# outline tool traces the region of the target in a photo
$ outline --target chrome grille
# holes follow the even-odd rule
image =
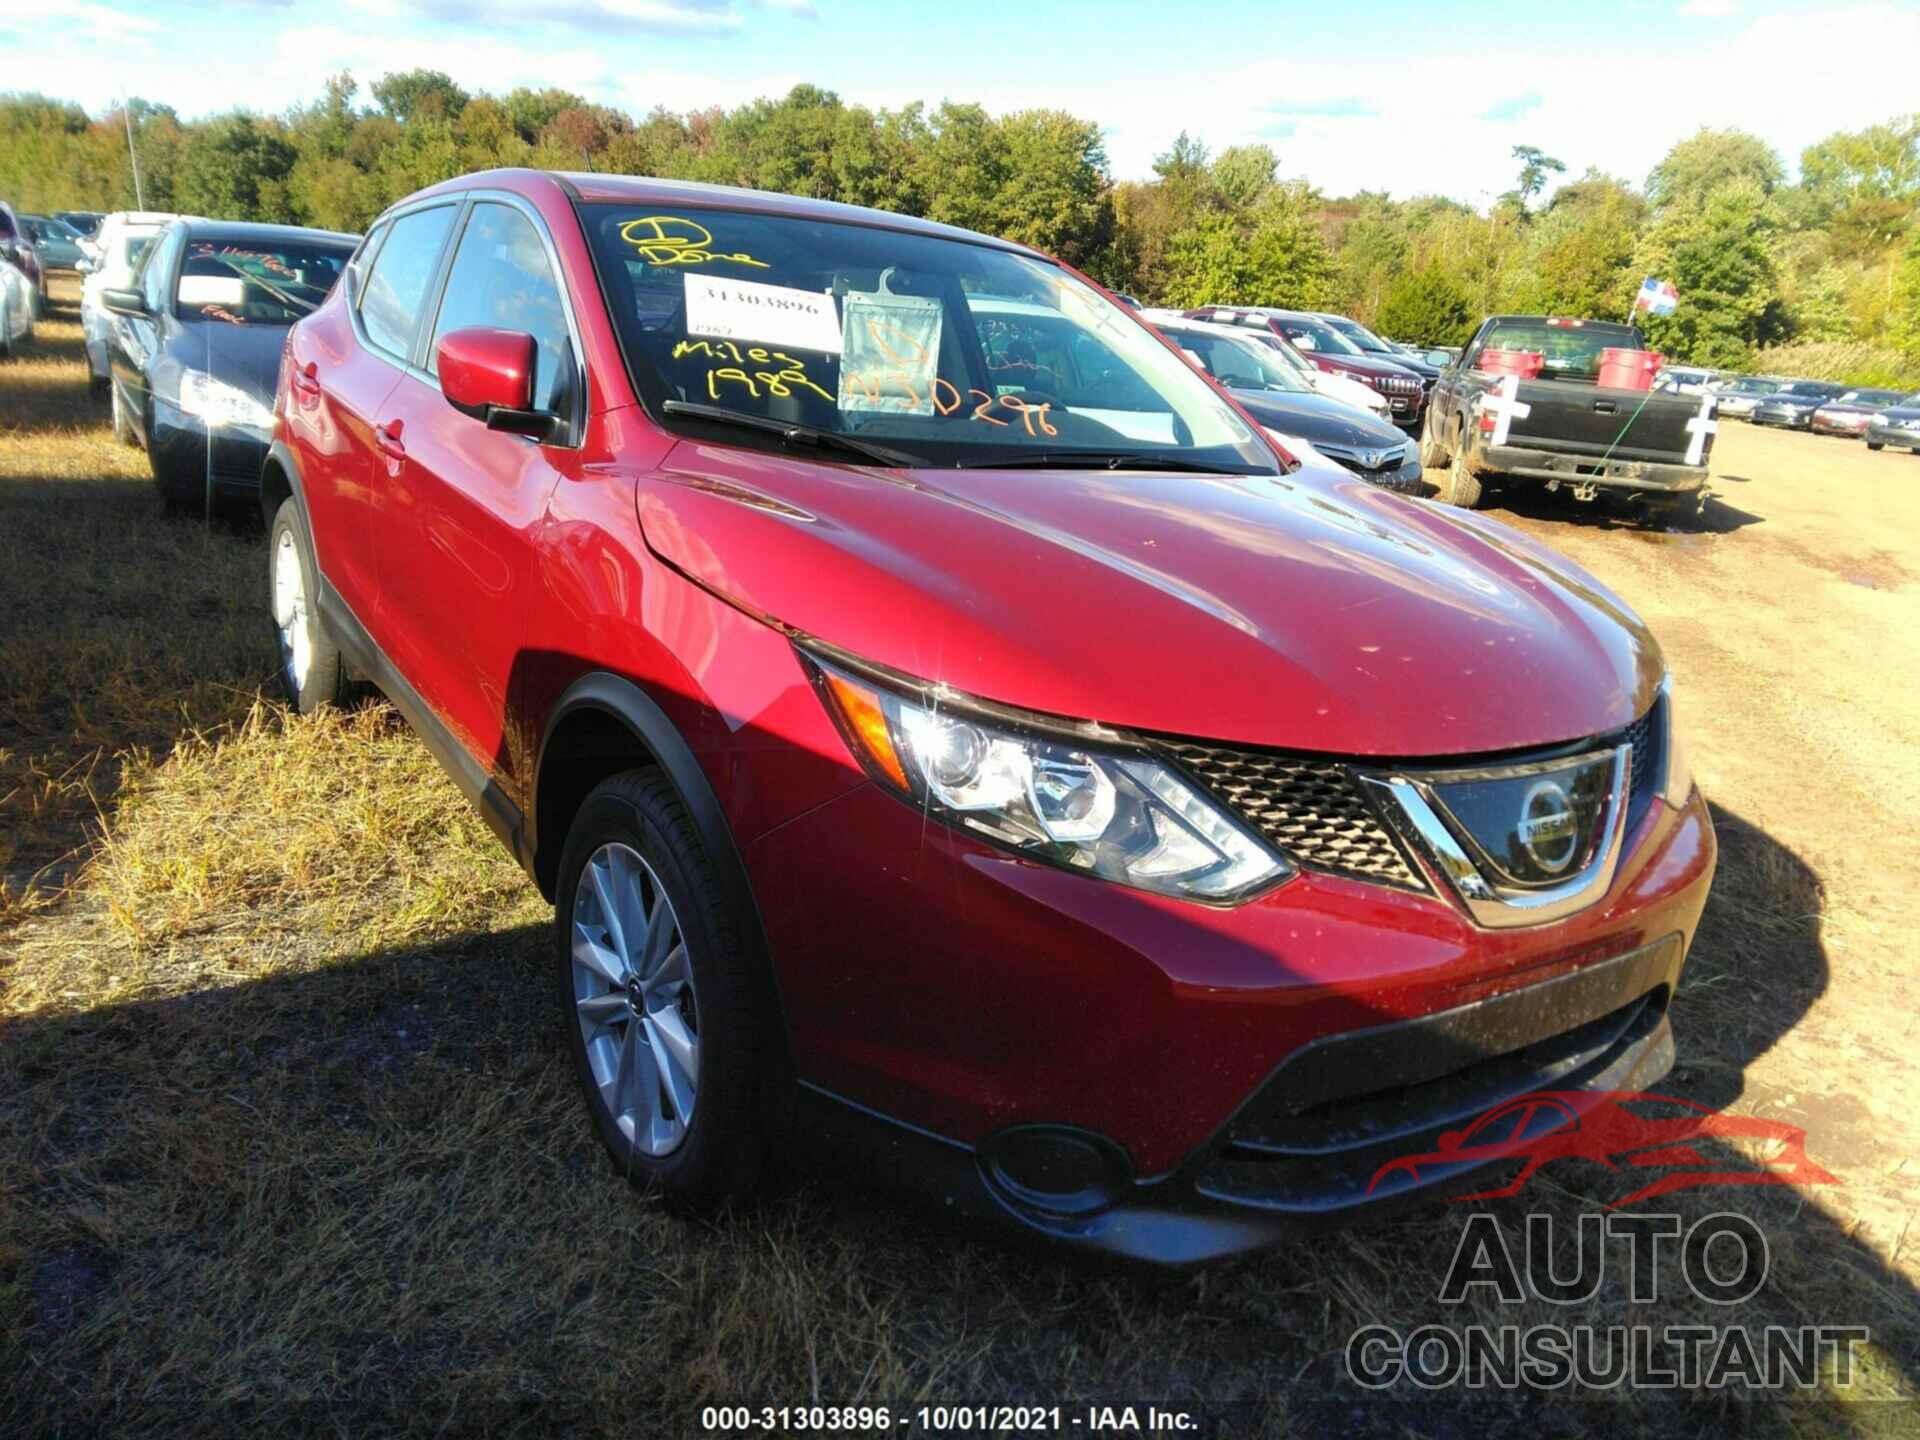
[[[1267,840],[1304,867],[1424,892],[1429,888],[1392,837],[1346,763],[1265,751],[1212,746],[1184,740],[1161,741],[1164,751]],[[1632,746],[1626,822],[1629,840],[1646,814],[1665,772],[1663,700],[1621,731],[1591,743]]]
[[[1343,764],[1259,751],[1222,748],[1177,741],[1165,745],[1171,756],[1260,834],[1298,863],[1316,869],[1411,889],[1426,889]]]
[[[1616,743],[1624,742],[1631,746],[1631,763],[1626,822],[1628,837],[1632,836],[1646,812],[1665,770],[1663,700],[1658,700],[1647,712],[1621,732]]]

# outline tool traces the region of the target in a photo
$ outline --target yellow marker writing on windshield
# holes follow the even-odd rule
[[[712,233],[696,222],[681,217],[648,215],[625,222],[620,229],[621,238],[636,248],[645,260],[658,266],[691,265],[722,261],[760,268],[772,268],[744,252],[722,253],[714,251]]]

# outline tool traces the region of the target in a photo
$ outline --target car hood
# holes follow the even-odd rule
[[[1417,381],[1423,379],[1416,372],[1396,362],[1366,354],[1351,355],[1332,351],[1317,350],[1304,352],[1311,361],[1325,361],[1345,370],[1376,375],[1397,376]]]
[[[1353,448],[1396,448],[1407,442],[1404,432],[1358,409],[1352,405],[1320,394],[1232,389],[1233,397],[1262,424],[1313,444]]]
[[[210,320],[183,321],[168,346],[169,357],[184,367],[204,371],[270,405],[277,378],[279,358],[290,327],[278,325],[240,324]]]
[[[1394,755],[1472,754],[1575,739],[1625,726],[1649,704],[1663,667],[1655,644],[1626,606],[1584,571],[1501,524],[1464,511],[1394,495],[1319,463],[1274,478],[1143,472],[890,470],[816,463],[718,445],[682,441],[659,470],[637,478],[637,512],[650,549],[683,574],[750,613],[897,671],[1008,705],[1133,729],[1331,753]]]
[[[1912,406],[1893,406],[1875,412],[1875,418],[1889,422],[1903,422],[1920,419],[1920,407]]]
[[[1820,398],[1782,394],[1774,394],[1762,398],[1760,404],[1774,407],[1814,409],[1833,403],[1829,400]]]

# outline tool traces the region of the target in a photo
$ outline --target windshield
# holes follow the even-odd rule
[[[1765,380],[1749,378],[1735,380],[1720,387],[1722,394],[1755,395],[1773,393],[1777,386]]]
[[[1364,351],[1393,357],[1397,353],[1394,348],[1358,322],[1341,316],[1327,321],[1330,325]]]
[[[1292,368],[1278,360],[1278,351],[1257,342],[1187,327],[1162,326],[1161,331],[1218,382],[1232,389],[1304,393],[1311,389]]]
[[[1612,348],[1639,349],[1637,345],[1621,345],[1626,336],[1619,329],[1599,330],[1587,327],[1556,326],[1537,323],[1499,324],[1486,336],[1475,359],[1489,349],[1542,353],[1542,372],[1555,379],[1592,379],[1597,377],[1605,350]]]
[[[1778,393],[1788,396],[1813,399],[1825,399],[1838,397],[1842,392],[1842,387],[1836,384],[1821,382],[1795,382],[1782,387]]]
[[[1897,392],[1884,390],[1861,390],[1849,393],[1844,399],[1851,403],[1866,407],[1881,407],[1893,405],[1901,398]]]
[[[614,320],[641,396],[676,429],[725,425],[739,443],[781,443],[780,424],[860,440],[928,466],[1036,463],[1049,452],[1084,452],[1114,463],[1274,473],[1277,461],[1233,409],[1133,315],[1049,263],[982,245],[865,226],[705,208],[672,214],[648,205],[597,203],[580,207]],[[722,414],[673,413],[689,404]]]
[[[336,282],[352,252],[352,246],[248,239],[222,240],[199,238],[190,240],[175,294],[175,314],[185,320],[207,319],[234,324],[290,325],[317,309]]]
[[[1272,323],[1295,345],[1303,350],[1345,355],[1358,355],[1362,353],[1359,347],[1328,324],[1315,320],[1291,317],[1272,317]]]

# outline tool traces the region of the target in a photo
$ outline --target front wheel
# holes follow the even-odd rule
[[[296,501],[290,498],[281,503],[270,528],[268,553],[271,612],[275,627],[280,679],[290,704],[300,714],[309,714],[325,706],[343,704],[349,697],[349,678],[337,647],[320,624],[312,603],[316,590],[305,523]]]
[[[711,1208],[749,1191],[758,1176],[766,1144],[767,1008],[710,858],[683,803],[660,771],[646,768],[614,776],[591,792],[568,831],[556,901],[556,982],[568,1045],[595,1130],[619,1172],[637,1184],[656,1184],[669,1201],[694,1209]]]
[[[1884,442],[1877,442],[1869,440],[1865,442],[1866,448],[1870,451],[1879,451],[1883,449]]]
[[[1462,436],[1454,448],[1449,467],[1437,473],[1438,498],[1446,503],[1468,509],[1480,508],[1485,499],[1484,485],[1479,473],[1470,464],[1466,445]]]

